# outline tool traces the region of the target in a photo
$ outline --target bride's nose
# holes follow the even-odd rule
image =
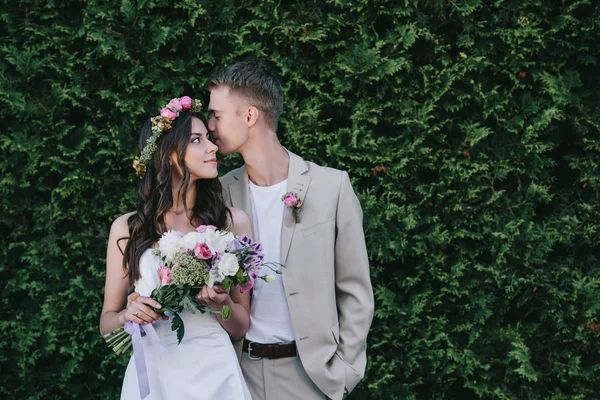
[[[210,154],[215,153],[218,149],[218,148],[215,144],[210,141],[207,142],[210,144],[207,150],[207,153]]]

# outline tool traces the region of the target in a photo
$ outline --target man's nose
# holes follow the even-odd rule
[[[212,132],[213,131],[215,130],[216,126],[214,119],[214,117],[210,117],[208,123],[208,130]]]

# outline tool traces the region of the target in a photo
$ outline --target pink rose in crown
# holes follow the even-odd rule
[[[179,101],[183,109],[184,110],[188,110],[191,108],[192,104],[192,99],[188,96],[184,96],[180,98]]]
[[[194,253],[198,258],[203,259],[209,259],[213,257],[213,255],[208,245],[204,244],[197,243],[194,249]]]
[[[201,225],[196,228],[196,231],[200,233],[204,233],[208,230],[215,232],[217,229],[215,226],[211,225]]]
[[[292,207],[297,205],[298,203],[297,199],[296,198],[293,194],[289,194],[285,197],[284,202],[286,207]]]
[[[165,107],[161,109],[160,114],[161,116],[171,120],[175,120],[177,116],[177,114],[171,110]]]
[[[161,286],[167,285],[171,284],[172,280],[171,275],[171,269],[165,266],[161,266],[158,270],[158,275]]]
[[[177,112],[181,112],[183,108],[182,104],[179,99],[173,98],[168,104],[168,106],[170,106],[174,108]]]

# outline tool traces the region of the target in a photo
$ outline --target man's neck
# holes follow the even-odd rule
[[[287,179],[288,175],[289,161],[289,155],[280,143],[274,134],[273,136],[253,143],[248,143],[248,148],[243,150],[241,153],[245,163],[247,172],[250,180],[258,186],[272,186]]]

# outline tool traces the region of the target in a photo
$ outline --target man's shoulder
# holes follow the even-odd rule
[[[345,172],[345,171],[338,169],[319,165],[311,161],[305,160],[308,167],[307,174],[314,179],[322,179],[332,183],[335,181],[340,181],[342,176]]]
[[[243,165],[230,171],[221,177],[219,178],[222,184],[226,184],[234,182],[238,179],[237,177],[242,173],[245,167]]]

